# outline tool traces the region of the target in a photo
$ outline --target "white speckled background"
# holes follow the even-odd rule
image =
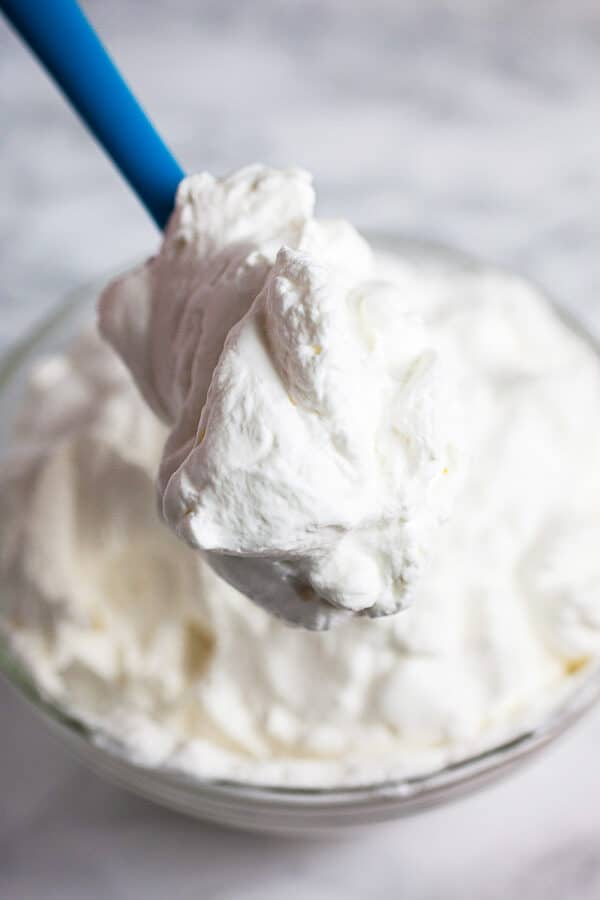
[[[187,169],[206,167],[220,172],[252,160],[308,166],[315,174],[323,214],[343,214],[360,224],[435,237],[530,273],[600,330],[600,7],[595,0],[468,0],[410,3],[397,0],[169,0],[96,0],[84,4],[140,97]],[[600,896],[600,710],[554,748],[511,780],[451,807],[376,829],[357,839],[319,844],[244,836],[189,822],[104,784],[73,761],[13,693],[0,685],[0,899],[5,900],[151,900],[199,898],[203,900],[356,900],[401,897],[405,900],[506,900],[597,900]],[[70,288],[153,248],[157,237],[144,213],[17,40],[0,21],[0,349],[6,345]]]

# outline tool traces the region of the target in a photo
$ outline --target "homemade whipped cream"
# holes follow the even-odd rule
[[[409,603],[440,524],[449,512],[460,474],[462,426],[457,401],[457,369],[408,297],[377,271],[369,246],[348,223],[314,220],[314,193],[307,173],[297,170],[281,172],[255,165],[218,180],[205,173],[184,179],[160,252],[147,263],[113,282],[100,300],[100,329],[125,360],[149,405],[170,429],[158,476],[164,519],[190,545],[210,552],[208,560],[220,575],[276,614],[310,628],[327,627],[333,619],[356,613],[378,616],[396,612]]]
[[[1,539],[2,629],[14,652],[43,694],[87,723],[97,741],[123,752],[141,764],[184,770],[193,774],[292,785],[334,785],[365,782],[424,771],[489,746],[536,721],[568,692],[600,654],[600,364],[594,350],[567,329],[536,290],[515,277],[409,252],[403,256],[375,258],[376,277],[394,282],[406,317],[421,317],[432,345],[449,363],[464,410],[463,439],[471,454],[449,520],[439,528],[429,561],[415,589],[415,604],[398,615],[374,620],[358,616],[320,634],[285,626],[230,587],[160,521],[154,483],[168,430],[146,406],[117,356],[92,333],[34,368],[18,422],[13,453],[3,465],[0,490]]]

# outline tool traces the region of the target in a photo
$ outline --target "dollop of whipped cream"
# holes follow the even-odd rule
[[[314,193],[307,173],[249,166],[220,181],[205,173],[184,179],[158,256],[110,284],[99,305],[100,330],[126,362],[149,406],[170,428],[157,479],[164,518],[176,534],[203,551],[219,574],[277,615],[311,628],[326,628],[333,620],[350,614],[387,615],[407,606],[433,546],[440,523],[448,516],[461,471],[461,427],[454,368],[414,307],[399,288],[376,272],[370,247],[347,222],[314,219]]]

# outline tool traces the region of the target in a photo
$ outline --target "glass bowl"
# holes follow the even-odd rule
[[[600,696],[600,668],[594,667],[578,680],[571,693],[538,722],[491,749],[424,774],[357,787],[325,788],[301,788],[252,785],[226,780],[194,777],[174,771],[149,769],[133,763],[113,747],[103,746],[85,724],[42,696],[27,673],[0,638],[0,671],[35,708],[47,723],[84,762],[107,779],[160,804],[201,819],[243,829],[281,834],[327,833],[402,817],[448,802],[512,772],[568,729]],[[45,320],[0,359],[0,453],[9,440],[10,425],[33,361],[62,347],[94,318],[94,303],[103,282],[89,285],[64,300]],[[369,235],[379,251],[399,251],[447,271],[479,274],[491,268],[459,252],[434,244],[382,235]],[[595,341],[564,309],[553,303],[562,319],[600,351]],[[0,614],[3,607],[1,592],[7,589],[0,584]]]

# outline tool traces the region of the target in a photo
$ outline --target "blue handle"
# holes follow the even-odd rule
[[[162,140],[129,89],[75,0],[0,0],[0,8],[17,31],[43,64],[139,197],[160,228],[164,227],[173,208],[177,186],[184,176],[183,171]]]

